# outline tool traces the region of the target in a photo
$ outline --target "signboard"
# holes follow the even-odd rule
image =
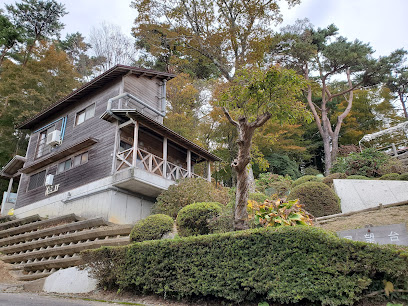
[[[385,244],[408,245],[408,236],[405,224],[392,224],[394,225],[379,226],[375,226],[357,229],[341,231],[336,233],[339,237],[348,239],[356,241],[362,241],[370,243]]]

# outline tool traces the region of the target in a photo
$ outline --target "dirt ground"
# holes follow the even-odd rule
[[[9,271],[8,267],[12,266],[11,265],[11,264],[4,263],[3,261],[0,261],[0,284],[17,284],[22,283],[15,279],[15,278]]]
[[[399,206],[379,209],[374,211],[364,212],[357,213],[346,217],[339,217],[331,219],[321,221],[316,223],[316,226],[323,228],[323,229],[335,232],[345,230],[352,229],[363,228],[367,225],[378,226],[405,223],[408,231],[408,204],[403,206]]]

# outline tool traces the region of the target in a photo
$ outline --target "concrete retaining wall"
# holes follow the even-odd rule
[[[146,218],[150,214],[153,203],[152,199],[133,194],[112,186],[112,178],[109,177],[80,187],[61,194],[57,194],[41,201],[16,209],[14,213],[19,218],[37,214],[43,217],[54,217],[72,213],[85,218],[101,217],[110,222],[121,224],[135,224],[138,220]]]
[[[381,204],[384,205],[400,202],[408,200],[408,181],[380,180],[363,180],[341,179],[335,179],[333,182],[335,191],[341,200],[341,207],[342,213],[345,213],[375,207]]]

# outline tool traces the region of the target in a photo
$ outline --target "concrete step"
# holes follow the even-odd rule
[[[73,234],[72,232],[56,234],[49,236],[45,238],[33,240],[27,242],[23,242],[9,246],[0,248],[0,252],[3,254],[11,254],[29,250],[38,249],[38,248],[52,246],[60,244],[74,242],[91,239],[92,240],[96,238],[102,238],[107,236],[120,235],[129,235],[132,229],[132,225],[120,225],[116,226],[106,226],[90,229],[77,230]]]
[[[0,223],[0,231],[6,230],[10,228],[13,228],[18,227],[22,225],[27,224],[32,222],[36,222],[42,220],[39,215],[33,215],[28,217],[20,219],[16,219],[2,223]]]
[[[0,219],[0,224],[4,224],[3,223],[11,221],[16,219],[15,216],[5,215],[6,216],[1,216]]]
[[[44,270],[58,269],[62,269],[82,264],[83,262],[80,255],[76,253],[69,256],[65,256],[62,258],[56,259],[52,259],[26,264],[24,266],[24,271],[28,272],[32,272]]]
[[[105,237],[105,239],[96,239],[92,241],[79,241],[75,243],[71,242],[70,244],[58,246],[36,249],[32,251],[26,252],[21,252],[17,254],[2,256],[0,259],[7,263],[10,263],[23,265],[31,261],[40,260],[44,258],[55,256],[60,256],[71,255],[87,249],[93,249],[98,248],[102,246],[116,246],[125,245],[129,243],[129,236],[120,237],[114,236],[116,237]]]
[[[19,273],[13,273],[13,275],[17,280],[22,281],[31,281],[36,280],[41,278],[46,277],[50,275],[54,272],[58,271],[58,269],[54,270],[51,271],[53,272],[46,270],[48,271],[39,271],[35,273],[27,274],[23,272]]]
[[[68,223],[75,222],[81,219],[74,214],[71,214],[63,216],[45,220],[32,222],[28,224],[22,225],[15,227],[6,229],[0,231],[0,238],[3,238],[13,236],[24,233],[38,230],[50,227],[52,227],[61,223]]]
[[[109,224],[102,218],[88,219],[90,220],[79,221],[71,223],[43,229],[31,232],[21,234],[6,238],[0,239],[0,246],[9,246],[14,245],[18,243],[29,241],[63,233],[72,232],[88,228],[96,227],[105,225]]]

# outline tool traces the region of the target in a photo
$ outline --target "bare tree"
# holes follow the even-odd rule
[[[90,37],[91,50],[93,51],[96,58],[104,58],[100,65],[101,70],[105,71],[118,64],[129,65],[135,62],[136,54],[137,53],[132,39],[123,34],[119,26],[103,22],[99,28],[92,27]]]

